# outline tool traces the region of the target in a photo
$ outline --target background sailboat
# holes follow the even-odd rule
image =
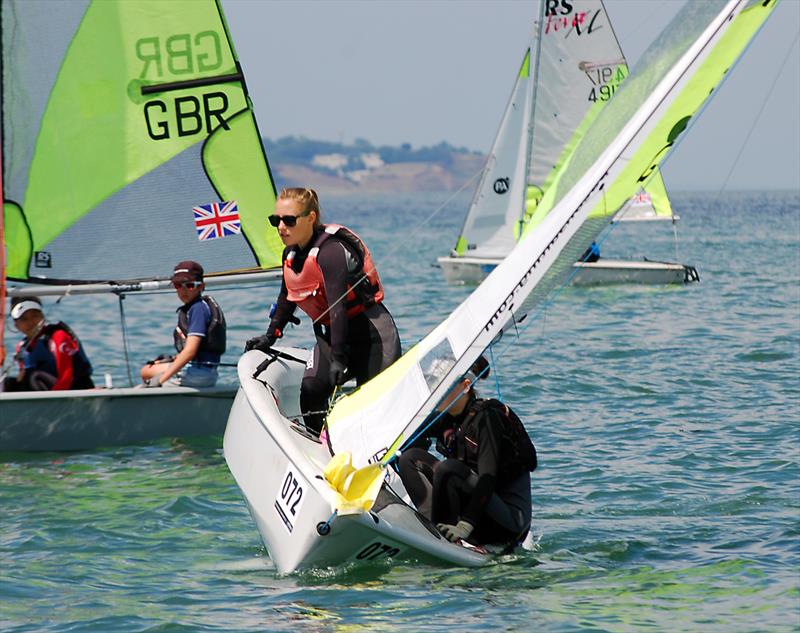
[[[262,376],[258,366],[265,356],[256,350],[245,354],[239,362],[240,391],[232,407],[224,440],[224,455],[278,571],[288,573],[298,568],[377,559],[429,558],[465,565],[482,565],[488,560],[484,554],[448,543],[408,505],[388,463],[422,430],[437,403],[480,354],[526,326],[522,319],[555,285],[564,283],[576,259],[638,186],[646,183],[679,136],[772,11],[776,2],[714,1],[688,4],[655,42],[615,98],[585,133],[556,186],[555,203],[535,230],[524,230],[516,246],[488,277],[452,313],[388,369],[350,395],[338,400],[327,418],[333,459],[326,464],[330,453],[295,422],[300,412],[297,394],[302,366],[275,359]],[[517,207],[523,205],[525,191],[518,186],[506,204]],[[342,462],[345,452],[352,458],[352,480]],[[371,476],[376,486],[349,486],[348,480],[364,484]]]
[[[109,292],[118,295],[123,328],[119,338],[126,344],[123,298],[170,287],[168,276],[177,261],[194,258],[206,268],[208,285],[262,280],[278,275],[282,246],[274,231],[266,231],[265,217],[274,204],[275,191],[244,80],[219,3],[212,0],[185,3],[150,0],[113,0],[54,3],[35,0],[3,0],[0,15],[2,22],[2,94],[3,232],[6,254],[1,278],[10,280],[9,295],[67,296]],[[234,384],[207,389],[134,390],[129,388],[92,391],[0,394],[0,450],[60,450],[145,440],[163,436],[220,432],[236,388]],[[204,208],[221,239],[199,240],[193,209]],[[216,203],[235,203],[235,212],[221,218]],[[79,334],[92,324],[72,323]],[[159,317],[152,327],[171,327]]]
[[[540,3],[540,13],[531,46],[525,56],[480,183],[468,211],[464,226],[451,255],[437,259],[447,280],[453,283],[478,283],[502,260],[516,242],[526,225],[537,226],[552,207],[552,199],[545,198],[545,193],[557,184],[573,152],[591,124],[610,100],[628,73],[628,67],[601,0],[578,0],[567,16],[547,12],[547,3]],[[677,264],[605,260],[576,266],[573,284],[587,284],[632,281],[642,283],[679,283],[698,279],[694,269]],[[657,169],[646,184],[631,191],[632,197],[615,217],[622,221],[645,218],[676,221],[660,173]],[[516,208],[506,203],[520,185],[526,188],[524,207]]]

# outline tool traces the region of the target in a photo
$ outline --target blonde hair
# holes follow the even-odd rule
[[[316,229],[321,223],[321,210],[317,193],[311,188],[291,187],[289,188],[283,188],[280,192],[278,199],[283,199],[294,200],[301,204],[302,209],[301,214],[307,215],[313,210],[316,214],[314,225]]]

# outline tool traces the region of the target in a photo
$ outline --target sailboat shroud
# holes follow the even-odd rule
[[[655,42],[613,100],[586,133],[558,184],[558,202],[536,230],[524,233],[507,258],[442,323],[384,372],[335,404],[327,420],[333,453],[350,452],[354,466],[374,470],[374,464],[385,464],[422,429],[438,401],[484,350],[569,274],[573,262],[601,230],[635,187],[652,173],[771,12],[776,2],[714,1],[687,4]],[[251,350],[239,362],[240,390],[232,408],[224,438],[224,455],[278,571],[289,572],[299,568],[386,558],[432,559],[463,565],[482,565],[488,556],[447,542],[410,505],[391,467],[384,468],[386,483],[369,511],[340,515],[339,495],[322,477],[330,452],[297,425],[300,366],[278,360],[270,365],[261,380],[253,373],[264,354]],[[521,196],[508,204],[523,204]]]
[[[79,0],[53,3],[40,0],[1,0],[0,9],[2,48],[2,101],[3,217],[6,257],[3,278],[40,286],[14,285],[8,294],[78,294],[101,291],[124,294],[170,286],[167,277],[177,260],[194,259],[202,263],[211,284],[222,274],[248,270],[251,277],[277,276],[282,247],[275,232],[266,230],[264,219],[275,200],[275,191],[243,76],[219,3],[212,0],[187,3],[152,0]],[[170,435],[221,433],[236,386],[230,385],[206,389],[181,388],[157,390],[109,389],[93,391],[0,394],[0,450],[63,450],[147,440]],[[242,233],[219,239],[199,242],[192,208],[222,202],[236,202]]]
[[[601,0],[577,0],[570,16],[545,15],[546,3],[542,3],[531,46],[527,51],[480,182],[467,214],[461,234],[451,255],[437,258],[447,280],[452,283],[479,283],[517,243],[523,228],[538,225],[553,208],[554,198],[544,196],[560,179],[573,153],[592,123],[609,102],[630,71]],[[574,282],[578,283],[609,282],[607,269],[618,269],[616,281],[638,281],[644,283],[683,283],[687,278],[685,267],[679,264],[658,264],[605,260],[599,264],[607,272],[596,274],[594,264],[578,265]],[[630,191],[632,197],[620,209],[614,221],[651,220],[675,220],[660,172],[656,169],[648,181]],[[525,187],[525,203],[518,207],[507,202],[518,198],[516,190]]]

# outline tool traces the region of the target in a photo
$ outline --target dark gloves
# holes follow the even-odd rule
[[[273,334],[266,334],[251,338],[246,341],[244,351],[246,352],[254,349],[265,352],[273,346],[278,337]]]
[[[332,385],[339,386],[343,384],[347,381],[347,368],[345,362],[335,358],[331,361],[329,373],[329,378]]]
[[[475,528],[468,522],[460,519],[455,526],[453,525],[441,523],[437,524],[437,528],[444,537],[449,541],[455,543],[468,538]]]

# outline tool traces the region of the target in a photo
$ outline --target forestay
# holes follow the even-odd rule
[[[338,401],[327,419],[333,451],[351,451],[356,467],[380,460],[386,462],[422,424],[449,387],[515,319],[541,297],[542,280],[551,267],[550,282],[566,274],[579,254],[606,224],[609,216],[656,170],[694,113],[700,108],[774,8],[775,1],[713,0],[700,3],[687,3],[652,46],[582,140],[558,184],[558,203],[535,231],[526,231],[514,250],[452,314],[391,367],[356,392]],[[442,378],[437,370],[443,363],[450,369]]]
[[[275,231],[267,231],[264,220],[275,199],[275,191],[241,70],[218,3],[211,0],[197,0],[191,3],[150,0],[120,0],[53,2],[38,0],[2,0],[2,132],[5,236],[8,252],[6,276],[17,280],[53,283],[144,279],[167,275],[178,259],[198,259],[208,272],[279,267],[282,247]],[[220,239],[198,242],[192,208],[222,202],[236,202],[243,233]]]

